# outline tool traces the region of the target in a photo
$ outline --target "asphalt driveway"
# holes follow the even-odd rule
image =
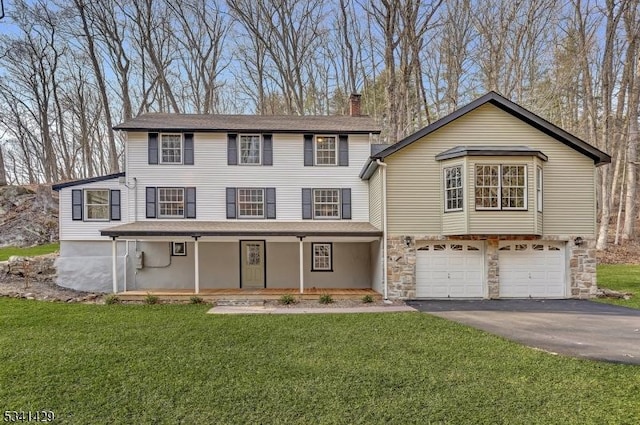
[[[407,304],[423,312],[468,325],[526,345],[550,352],[582,358],[640,365],[640,310],[582,300],[488,300],[466,301],[444,300],[442,301],[409,301]]]

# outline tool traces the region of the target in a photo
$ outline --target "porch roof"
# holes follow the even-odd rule
[[[331,221],[333,222],[315,221],[293,222],[271,221],[163,221],[152,220],[154,221],[139,221],[108,228],[101,230],[101,235],[112,237],[187,236],[191,237],[210,236],[317,236],[335,237],[344,236],[350,237],[367,236],[382,236],[383,232],[367,222]]]

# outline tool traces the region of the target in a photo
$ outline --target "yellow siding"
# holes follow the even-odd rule
[[[406,234],[442,234],[442,195],[440,172],[441,168],[435,158],[438,153],[456,146],[506,146],[523,145],[540,150],[550,159],[543,164],[544,174],[544,208],[542,225],[545,235],[579,234],[589,236],[593,235],[595,226],[594,161],[494,106],[486,104],[385,159],[388,164],[387,175],[388,228],[391,235]],[[524,214],[530,234],[535,232],[535,197],[533,181],[530,179],[528,204],[529,212]],[[513,222],[513,214],[523,214],[514,212],[495,211],[496,220],[505,224]],[[479,233],[490,231],[474,225],[473,231]],[[504,234],[514,228],[507,225],[504,229]],[[465,212],[474,204],[466,203]],[[472,188],[465,188],[469,198]],[[523,157],[524,161],[531,162],[531,158]],[[530,168],[529,173],[531,179],[533,175]]]
[[[379,167],[369,180],[369,211],[370,223],[380,229],[382,229],[382,178],[381,176],[383,168]]]

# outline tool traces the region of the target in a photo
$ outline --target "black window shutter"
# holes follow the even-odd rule
[[[227,153],[228,165],[237,165],[238,161],[237,134],[228,134],[228,146]]]
[[[72,220],[83,220],[83,195],[82,190],[74,189],[72,192]]]
[[[308,188],[302,188],[302,219],[312,219],[313,215],[312,214],[312,189]]]
[[[352,219],[351,196],[351,188],[342,188],[341,191],[342,219]]]
[[[148,133],[148,164],[158,164],[158,133]]]
[[[186,201],[185,218],[191,218],[196,219],[196,187],[186,187],[185,190],[186,197]]]
[[[263,155],[262,164],[266,166],[273,166],[273,155],[272,138],[272,134],[264,134],[263,137]]]
[[[304,134],[304,166],[313,166],[314,153],[313,148],[313,134]]]
[[[188,165],[194,165],[194,136],[191,132],[187,134],[184,134],[183,151],[183,164]]]
[[[349,166],[349,154],[348,135],[339,135],[338,154],[338,166]]]
[[[121,220],[121,190],[110,190],[110,219],[113,221],[117,221]]]
[[[276,219],[276,188],[265,188],[266,196],[266,219]]]
[[[146,218],[156,218],[157,215],[156,210],[156,206],[157,202],[156,201],[157,193],[155,187],[146,187]]]
[[[236,188],[226,188],[226,201],[227,219],[234,219],[237,217],[236,210]]]

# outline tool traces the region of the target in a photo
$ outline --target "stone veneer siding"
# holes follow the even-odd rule
[[[388,267],[387,271],[388,285],[388,295],[390,299],[410,299],[416,297],[416,242],[450,241],[473,240],[486,240],[485,251],[486,277],[489,298],[499,298],[499,255],[498,246],[500,240],[530,240],[553,241],[566,241],[565,250],[569,262],[570,298],[591,298],[597,291],[596,272],[596,258],[595,239],[584,239],[581,246],[576,246],[574,242],[577,235],[546,236],[542,238],[527,236],[501,236],[497,237],[477,236],[456,239],[437,236],[412,235],[388,236]]]

